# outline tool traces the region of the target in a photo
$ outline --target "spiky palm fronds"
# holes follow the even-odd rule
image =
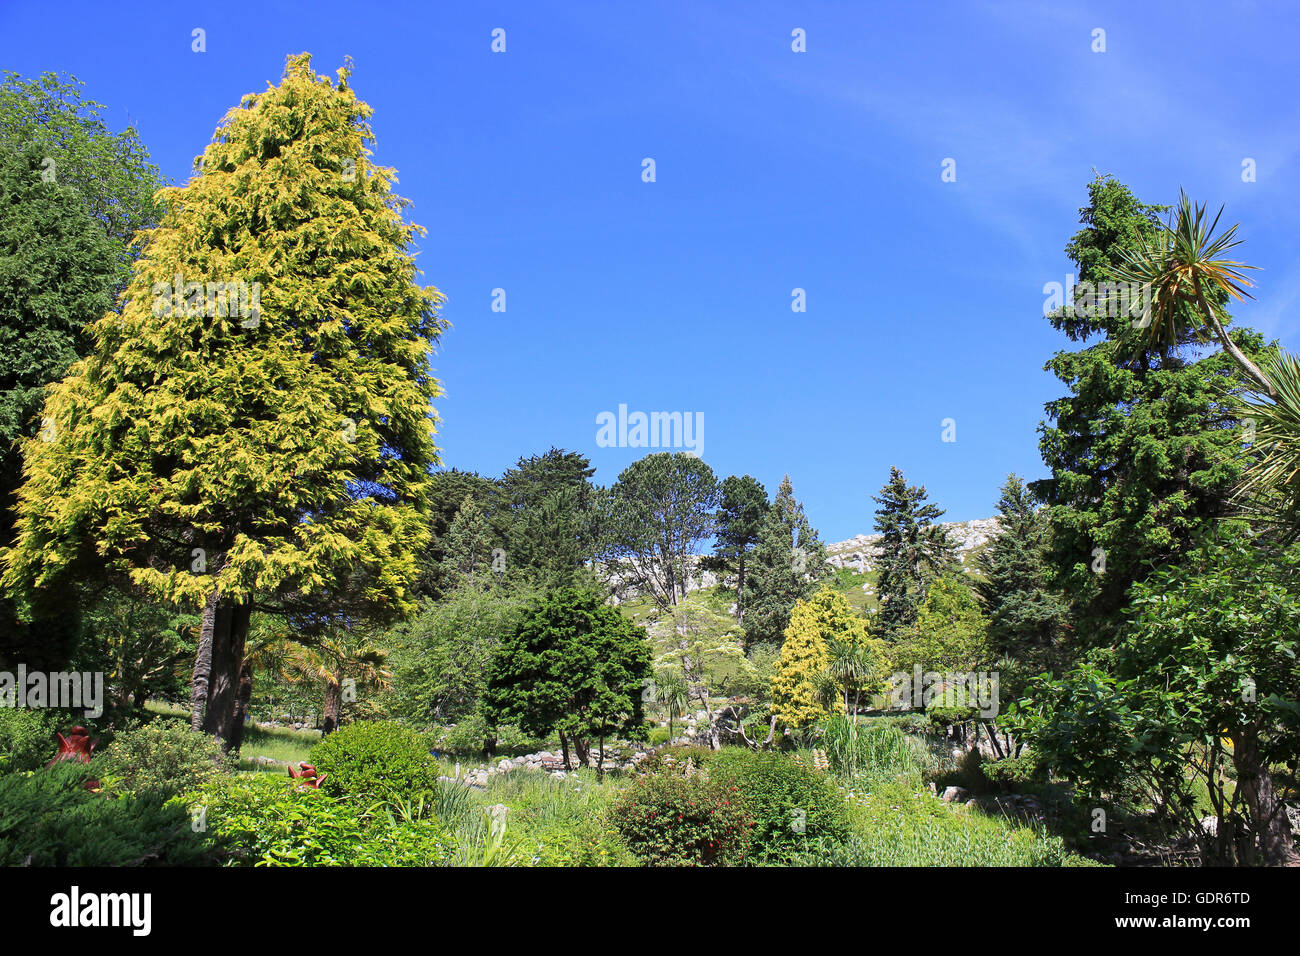
[[[1123,264],[1115,271],[1121,280],[1141,285],[1149,295],[1150,309],[1144,334],[1151,348],[1177,346],[1184,334],[1195,330],[1191,325],[1199,315],[1229,355],[1263,393],[1272,396],[1272,385],[1262,371],[1238,348],[1224,328],[1218,299],[1243,300],[1252,296],[1245,290],[1253,284],[1243,271],[1258,268],[1226,257],[1226,253],[1243,242],[1236,237],[1238,223],[1216,236],[1223,208],[1210,220],[1205,205],[1193,203],[1182,190],[1175,215],[1159,234],[1142,240],[1139,250],[1123,254]]]
[[[1240,493],[1252,499],[1278,502],[1277,514],[1294,530],[1300,522],[1300,359],[1286,352],[1265,361],[1264,371],[1274,386],[1273,395],[1255,400],[1245,399],[1246,413],[1242,420],[1254,424],[1254,446],[1263,453],[1248,464]]]

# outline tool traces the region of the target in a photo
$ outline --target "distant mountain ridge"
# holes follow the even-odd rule
[[[860,535],[848,540],[827,544],[828,563],[838,568],[846,568],[863,573],[871,571],[881,552],[880,543],[882,536],[878,534]],[[958,556],[964,565],[969,565],[968,558],[984,548],[999,532],[1000,526],[997,518],[982,518],[960,522],[942,522],[938,525],[945,529],[955,545]]]

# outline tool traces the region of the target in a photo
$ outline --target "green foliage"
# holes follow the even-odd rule
[[[714,532],[714,513],[719,503],[719,487],[712,469],[700,458],[691,454],[662,452],[643,457],[624,470],[610,490],[606,520],[607,554],[612,564],[636,586],[650,592],[661,607],[668,608],[685,596],[690,572],[688,561],[699,543]]]
[[[610,814],[621,838],[644,864],[655,866],[739,865],[746,861],[750,838],[751,823],[735,784],[712,781],[707,775],[697,773],[689,776],[678,774],[652,774],[639,777],[627,789]]]
[[[1179,560],[1205,531],[1231,512],[1230,497],[1241,476],[1239,414],[1235,399],[1245,389],[1238,368],[1222,351],[1198,360],[1190,348],[1205,323],[1189,317],[1174,345],[1150,343],[1128,316],[1085,316],[1082,309],[1060,309],[1047,318],[1076,342],[1099,335],[1097,343],[1076,352],[1058,352],[1045,366],[1069,389],[1069,395],[1049,403],[1039,448],[1052,477],[1031,483],[1031,490],[1050,507],[1051,545],[1048,554],[1055,588],[1072,597],[1075,654],[1116,641],[1131,584],[1146,579],[1151,570]],[[1099,177],[1089,185],[1090,205],[1081,210],[1082,228],[1065,250],[1079,268],[1080,284],[1116,281],[1119,266],[1158,231],[1160,208],[1140,203],[1128,188],[1111,178]],[[1261,337],[1243,329],[1233,337],[1246,353],[1258,359],[1264,352]]]
[[[898,670],[910,674],[918,664],[923,671],[969,673],[990,662],[991,654],[987,638],[988,623],[970,586],[962,576],[954,575],[939,578],[932,582],[912,624],[896,632],[897,640],[891,651],[893,664]]]
[[[595,471],[586,456],[553,447],[541,456],[520,457],[515,466],[505,472],[497,486],[493,518],[498,535],[505,541],[506,574],[543,588],[580,587],[592,584],[585,566],[600,552],[599,495],[590,480]]]
[[[365,800],[386,800],[399,795],[409,795],[435,788],[439,774],[438,762],[431,756],[429,741],[423,733],[393,721],[362,721],[350,724],[326,736],[311,750],[310,761],[320,773],[328,774],[321,788],[327,793]]]
[[[752,666],[745,654],[739,628],[734,617],[711,602],[705,593],[696,591],[668,610],[661,612],[648,630],[654,645],[656,674],[654,684],[648,688],[649,696],[673,719],[714,697],[735,694],[734,683],[743,683],[752,676]]]
[[[164,184],[132,125],[115,134],[109,130],[103,118],[104,105],[82,98],[81,81],[47,71],[33,81],[7,71],[0,85],[0,140],[8,154],[15,144],[29,144],[40,156],[51,158],[54,181],[79,197],[87,212],[114,243],[118,251],[115,257],[123,282],[129,257],[128,247],[138,231],[157,223],[160,212],[154,193]]]
[[[610,808],[620,793],[616,788],[596,783],[589,772],[582,770],[577,778],[556,779],[543,774],[515,773],[493,776],[481,801],[492,806],[506,806],[504,845],[517,847],[520,860],[539,866],[632,866],[637,862],[620,839],[611,819]]]
[[[441,577],[447,580],[480,588],[493,586],[493,554],[495,538],[487,517],[471,497],[466,497],[447,531],[443,546],[445,553],[440,570]]]
[[[643,733],[642,685],[651,674],[651,651],[645,632],[591,592],[563,588],[535,601],[514,632],[504,637],[491,662],[483,712],[490,724],[517,723],[524,732],[541,737],[557,731],[576,743],[581,761],[586,764],[586,741]]]
[[[772,751],[758,752],[742,748],[725,748],[707,759],[705,766],[711,780],[735,788],[752,823],[752,862],[760,864],[780,864],[788,862],[812,840],[834,842],[848,837],[849,825],[844,796],[828,775],[802,765],[787,754]]]
[[[461,720],[438,736],[436,746],[438,750],[461,755],[481,755],[487,743],[492,742],[492,752],[498,754],[521,754],[535,752],[548,746],[552,738],[527,735],[515,724],[499,724],[491,727],[481,712],[476,711],[467,715]]]
[[[1300,547],[1272,553],[1261,542],[1223,534],[1206,540],[1180,567],[1166,569],[1134,588],[1132,624],[1113,654],[1098,654],[1055,681],[1043,680],[1012,715],[1019,737],[1041,754],[1043,761],[1093,796],[1117,792],[1132,784],[1186,830],[1199,831],[1201,811],[1192,788],[1205,788],[1221,820],[1240,815],[1264,860],[1275,864],[1296,856],[1286,814],[1275,810],[1277,796],[1269,772],[1270,765],[1295,759],[1300,740]],[[1231,862],[1236,849],[1220,843],[1211,848],[1218,862]],[[1229,768],[1252,785],[1234,788],[1224,771]]]
[[[989,620],[989,644],[992,655],[1010,657],[1032,668],[1047,669],[1054,664],[1067,620],[1067,606],[1063,596],[1047,587],[1052,573],[1046,557],[1050,529],[1046,513],[1038,509],[1020,478],[1011,474],[1002,488],[998,504],[999,531],[991,545],[978,555],[977,568],[981,576],[975,587]]]
[[[265,866],[435,866],[447,864],[455,853],[455,843],[439,821],[431,817],[409,819],[310,789],[297,789],[289,778],[262,774],[240,774],[211,782],[188,799],[193,809],[202,812],[209,840],[222,851],[227,864]]]
[[[40,415],[46,386],[57,380],[90,346],[86,326],[111,310],[119,281],[123,246],[107,236],[73,186],[45,180],[46,162],[58,162],[40,145],[12,138],[13,106],[33,107],[11,83],[0,86],[0,550],[13,542],[15,498],[23,476],[22,442],[58,436],[52,425]],[[66,608],[37,607],[35,622],[25,595],[0,593],[0,664],[9,665],[20,660],[33,667],[62,669],[75,639],[75,614],[69,615]],[[54,604],[52,595],[42,603]]]
[[[230,770],[230,763],[216,738],[193,730],[181,721],[158,718],[117,732],[108,746],[92,763],[95,773],[114,782],[114,790],[119,787],[134,793],[153,791],[166,794],[185,793]]]
[[[720,503],[716,518],[714,554],[702,560],[701,567],[707,570],[736,574],[736,601],[739,617],[742,621],[748,597],[746,589],[747,568],[750,555],[759,540],[764,518],[769,508],[767,493],[761,482],[748,475],[742,477],[733,475],[722,481]]]
[[[792,484],[787,474],[761,523],[758,542],[752,553],[744,626],[747,648],[761,643],[780,644],[790,620],[790,614],[797,601],[808,598],[818,588],[818,581],[828,573],[825,546],[808,520],[801,503],[794,497]]]
[[[956,570],[955,550],[944,529],[933,523],[946,513],[933,503],[926,503],[927,493],[923,486],[908,486],[901,471],[891,466],[890,480],[873,499],[882,506],[876,510],[875,529],[882,535],[881,546],[883,554],[878,580],[879,610],[878,618],[886,640],[890,640],[901,630],[915,623],[919,607],[925,599],[929,583],[933,578],[951,574]]]
[[[509,587],[488,589],[456,588],[438,603],[426,602],[419,614],[390,630],[387,640],[392,646],[393,685],[391,707],[395,714],[417,722],[458,722],[473,717],[486,687],[488,668],[502,636],[516,629],[535,593],[521,588]]]
[[[1031,828],[1015,827],[964,808],[955,808],[944,804],[928,793],[918,793],[907,786],[883,783],[852,804],[852,835],[845,839],[816,841],[791,859],[792,865],[817,866],[892,867],[902,866],[983,867],[1012,866],[1046,867],[1092,864],[1067,852],[1061,839]]]
[[[209,853],[202,840],[193,832],[190,815],[182,804],[157,791],[119,797],[85,790],[92,772],[87,765],[65,762],[31,775],[11,774],[0,777],[0,866],[98,867],[159,865],[180,866],[206,863]]]
[[[81,619],[81,636],[71,667],[79,671],[103,673],[117,705],[140,704],[148,697],[176,700],[189,696],[193,656],[199,628],[199,617],[151,597],[116,589],[103,589],[96,600],[86,602]]]
[[[855,727],[845,715],[830,718],[821,729],[816,742],[826,753],[833,771],[845,778],[890,781],[906,776],[917,788],[923,785],[923,777],[934,769],[934,761],[928,750],[914,735],[906,733],[895,722],[878,719],[858,719]]]
[[[391,193],[395,172],[370,162],[368,108],[349,87],[347,68],[334,80],[315,75],[307,55],[290,58],[282,82],[231,110],[205,150],[198,174],[185,187],[165,191],[168,209],[134,267],[123,309],[92,324],[93,348],[47,396],[43,415],[53,421],[55,440],[24,443],[29,472],[20,501],[19,538],[5,579],[10,586],[43,587],[65,578],[89,555],[164,598],[198,605],[215,589],[238,606],[257,598],[315,596],[379,614],[407,610],[417,551],[428,531],[422,503],[436,455],[430,402],[441,390],[428,371],[429,350],[441,331],[438,290],[418,285],[413,242],[420,230],[402,220],[403,201]],[[250,294],[241,297],[217,284],[245,283]],[[205,574],[194,569],[195,547],[206,552]]]
[[[62,729],[66,718],[57,711],[0,707],[0,774],[34,771],[44,766],[54,756],[57,749],[56,732]]]
[[[496,482],[472,472],[464,472],[454,468],[436,472],[432,475],[428,492],[428,505],[430,537],[427,545],[418,558],[420,573],[415,592],[419,597],[438,599],[454,589],[459,582],[444,562],[447,555],[447,537],[458,513],[467,498],[473,500],[479,508],[490,513],[491,509],[488,503],[493,501],[497,490]]]

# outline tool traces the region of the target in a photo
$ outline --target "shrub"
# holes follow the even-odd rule
[[[330,794],[349,796],[364,800],[389,800],[396,796],[408,796],[435,789],[440,767],[431,755],[427,737],[418,731],[393,721],[370,721],[348,725],[323,738],[311,751],[310,759],[320,772],[327,774],[321,789]]]
[[[169,795],[183,793],[196,788],[231,768],[231,761],[223,752],[218,738],[193,730],[181,721],[158,719],[116,733],[109,747],[91,763],[96,775],[134,793],[153,791]]]
[[[983,763],[981,768],[984,775],[992,784],[1005,791],[1045,783],[1048,779],[1048,772],[1036,755],[1031,750],[1025,750],[1017,757],[1008,757],[1001,760]]]
[[[727,748],[711,755],[706,764],[709,776],[720,783],[737,788],[746,811],[754,825],[752,834],[754,863],[784,863],[795,853],[805,848],[809,841],[835,841],[844,839],[849,831],[845,798],[832,780],[824,774],[799,764],[788,755],[777,752],[757,752],[742,748]]]
[[[648,744],[653,747],[666,743],[671,739],[669,728],[656,726],[648,729]]]
[[[59,728],[60,714],[47,710],[23,709],[8,707],[0,707],[0,774],[41,769],[56,753],[55,733]]]
[[[297,789],[289,778],[260,774],[241,774],[212,781],[188,797],[193,808],[202,811],[210,841],[222,850],[228,863],[261,866],[305,865],[398,866],[424,866],[445,864],[454,853],[454,843],[440,822],[434,818],[402,819],[381,811],[372,814],[354,802],[309,789]]]
[[[688,765],[693,768],[700,768],[716,753],[707,747],[694,745],[674,745],[659,749],[639,763],[637,768],[639,773],[684,773]]]
[[[202,838],[193,832],[190,816],[182,804],[157,792],[120,796],[90,792],[84,787],[92,773],[88,765],[66,762],[33,774],[13,774],[0,779],[0,866],[79,866],[194,865],[208,861],[209,855]]]
[[[745,861],[750,840],[751,823],[733,786],[711,781],[704,773],[688,776],[665,773],[640,777],[629,786],[611,811],[611,818],[623,841],[644,864],[658,866],[736,865]]]

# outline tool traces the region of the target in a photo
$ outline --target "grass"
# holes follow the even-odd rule
[[[256,763],[254,758],[261,757],[295,765],[307,761],[310,750],[321,738],[320,732],[315,730],[296,730],[291,728],[271,727],[251,724],[246,727],[240,754],[240,769],[280,770],[280,768],[263,766]]]

